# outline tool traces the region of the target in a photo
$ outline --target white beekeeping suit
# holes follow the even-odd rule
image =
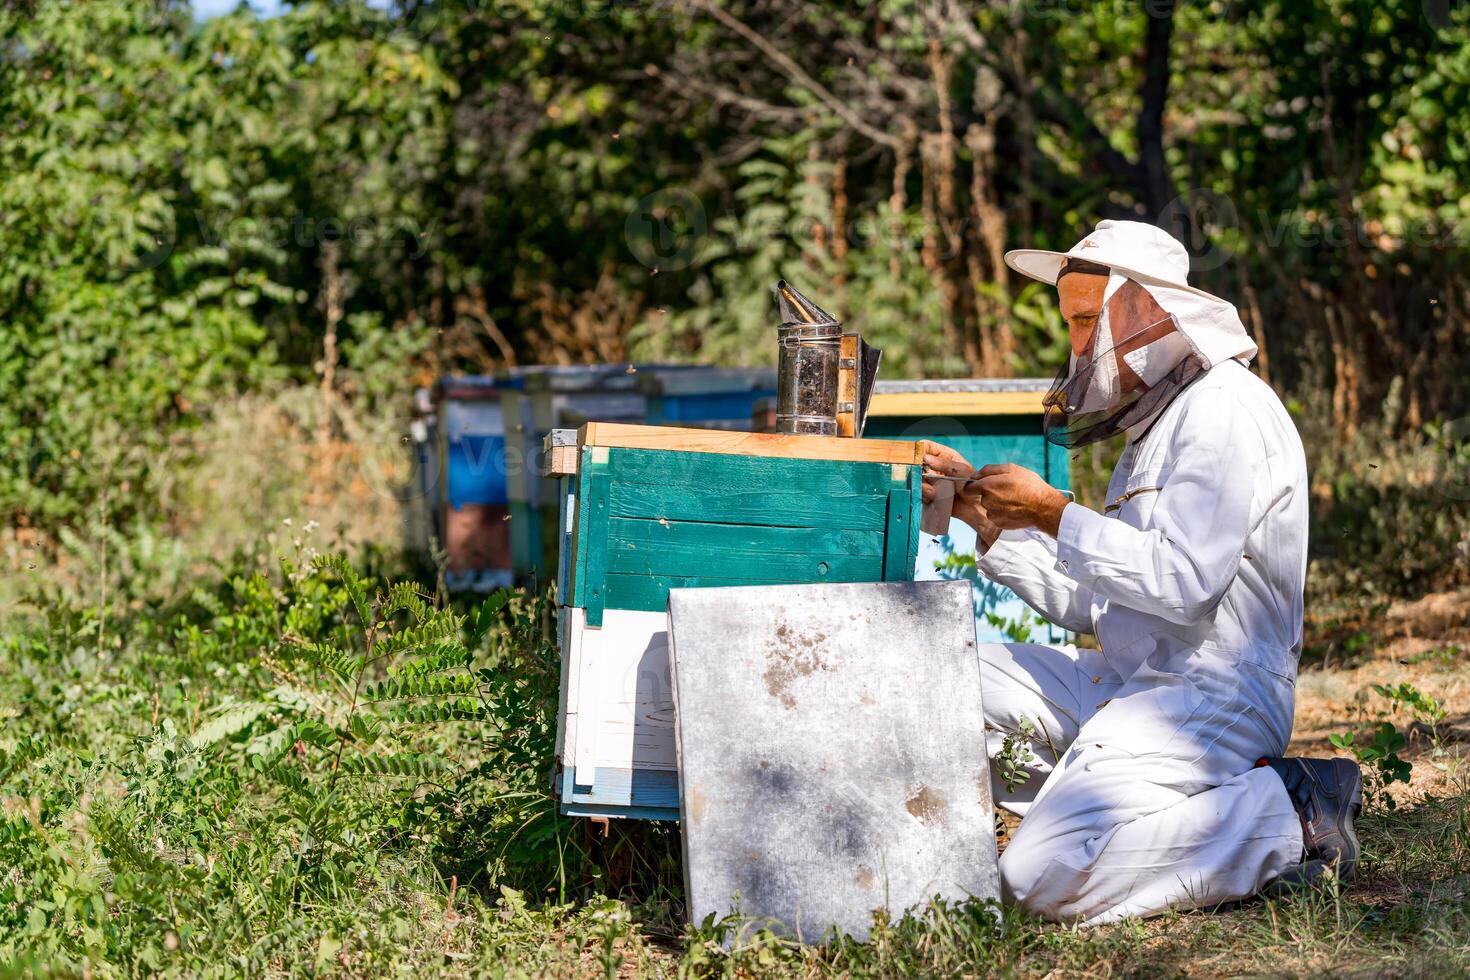
[[[1101,650],[998,644],[981,648],[988,745],[993,753],[1026,718],[1036,730],[1032,778],[1012,794],[997,780],[997,800],[1025,818],[1001,859],[1002,882],[1011,898],[1047,918],[1096,923],[1178,907],[1207,906],[1248,896],[1302,860],[1302,824],[1279,777],[1256,762],[1284,752],[1291,733],[1296,666],[1301,644],[1308,508],[1304,453],[1295,428],[1275,393],[1243,365],[1256,352],[1230,304],[1188,287],[1116,272],[1109,280],[1107,299],[1132,279],[1173,319],[1179,334],[1154,348],[1170,364],[1127,363],[1149,384],[1185,358],[1192,358],[1191,376],[1167,399],[1127,418],[1129,440],[1109,484],[1105,513],[1068,504],[1055,539],[1037,530],[1005,531],[977,562],[981,574],[1012,589],[1046,619],[1077,632],[1096,633]],[[1105,313],[1098,342],[1109,344]]]

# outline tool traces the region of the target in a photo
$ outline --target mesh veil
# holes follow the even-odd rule
[[[1164,310],[1148,286],[1115,272],[1110,277],[1094,333],[1081,353],[1073,353],[1044,400],[1043,428],[1048,441],[1069,448],[1101,441],[1124,431],[1151,424],[1184,388],[1207,372],[1213,364],[1182,327],[1178,316]]]

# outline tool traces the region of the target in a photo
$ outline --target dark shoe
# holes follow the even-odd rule
[[[1325,879],[1333,867],[1329,862],[1321,859],[1314,859],[1305,861],[1273,878],[1261,889],[1260,894],[1267,897],[1280,897],[1289,895],[1300,889],[1315,889],[1325,886]]]
[[[1270,758],[1259,761],[1257,766],[1268,766],[1280,776],[1301,820],[1305,853],[1302,866],[1283,875],[1278,882],[1291,878],[1295,884],[1312,884],[1329,867],[1335,866],[1338,878],[1345,879],[1352,875],[1361,851],[1353,822],[1361,810],[1362,788],[1361,770],[1356,763],[1343,759]]]

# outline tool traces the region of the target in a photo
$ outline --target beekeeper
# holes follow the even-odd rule
[[[1051,442],[1073,448],[1127,433],[1101,512],[1084,507],[1022,466],[992,463],[977,471],[954,450],[927,443],[926,469],[971,481],[925,480],[925,500],[954,492],[954,514],[978,531],[978,573],[1013,590],[1044,618],[1071,631],[1095,634],[1100,649],[1014,644],[984,644],[981,659],[989,751],[995,756],[1009,733],[1026,732],[1030,778],[1011,793],[997,780],[996,801],[1024,818],[999,861],[1006,898],[1046,918],[1087,924],[1241,899],[1267,887],[1350,873],[1359,853],[1352,821],[1362,798],[1360,770],[1347,760],[1283,758],[1292,728],[1295,678],[1302,637],[1308,514],[1306,462],[1299,436],[1275,392],[1246,368],[1257,351],[1233,305],[1187,283],[1188,255],[1181,243],[1151,224],[1106,220],[1067,253],[1020,249],[1005,255],[1011,269],[1057,287],[1060,310],[1069,327],[1072,357],[1045,400],[1045,432]]]

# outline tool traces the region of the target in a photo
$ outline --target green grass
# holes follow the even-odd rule
[[[767,935],[748,936],[726,952],[721,924],[685,926],[676,828],[616,822],[604,839],[583,822],[560,818],[548,793],[558,665],[549,610],[532,597],[503,595],[475,608],[437,609],[412,587],[388,588],[335,561],[286,561],[276,572],[223,575],[171,604],[132,602],[100,614],[52,595],[32,595],[31,616],[0,641],[0,972],[42,975],[701,975],[870,976],[1053,975],[1470,975],[1470,799],[1459,753],[1440,750],[1436,796],[1366,812],[1360,823],[1366,851],[1360,878],[1327,892],[1081,931],[978,905],[933,906],[899,922],[878,921],[871,940],[802,948]]]

